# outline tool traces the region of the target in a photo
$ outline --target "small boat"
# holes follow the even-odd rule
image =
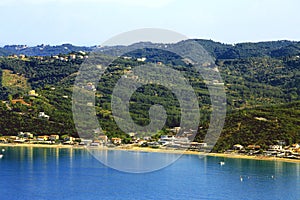
[[[224,161],[220,161],[219,163],[221,166],[225,165],[225,162]]]
[[[0,154],[0,159],[2,159],[4,155],[2,154]]]

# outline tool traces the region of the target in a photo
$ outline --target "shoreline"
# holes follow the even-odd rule
[[[206,153],[188,150],[165,149],[160,149],[162,148],[155,149],[147,147],[113,147],[93,147],[89,148],[85,146],[64,145],[60,144],[22,144],[14,143],[6,144],[0,143],[0,147],[24,147],[45,148],[49,148],[70,149],[87,149],[108,150],[115,151],[113,150],[128,151],[144,152],[155,153],[168,153],[173,154],[194,155],[204,156],[217,157],[223,158],[242,159],[246,159],[255,160],[283,162],[296,163],[300,163],[300,159],[296,159],[280,158],[276,157],[260,156],[253,156],[238,154],[215,153]]]

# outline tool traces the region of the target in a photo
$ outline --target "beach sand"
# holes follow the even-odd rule
[[[187,150],[166,149],[160,148],[139,147],[135,146],[121,146],[117,147],[91,147],[91,149],[108,150],[112,150],[133,151],[149,152],[158,153],[162,153],[183,154],[189,155],[210,156],[224,158],[246,159],[261,160],[272,161],[289,162],[296,163],[300,163],[300,160],[295,159],[281,158],[276,157],[260,156],[254,156],[244,155],[233,153],[228,154],[224,153],[204,153],[195,151]],[[50,144],[24,144],[14,143],[6,144],[0,143],[0,147],[24,147],[45,148],[63,148],[84,149],[89,149],[85,146],[72,145]]]

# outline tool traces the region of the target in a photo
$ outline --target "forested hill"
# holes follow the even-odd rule
[[[210,40],[197,39],[195,40],[206,49],[211,55],[217,59],[236,59],[254,57],[262,57],[267,56],[275,58],[277,57],[292,56],[300,54],[300,42],[283,40],[279,41],[262,42],[252,43],[238,43],[233,45],[217,42]],[[106,46],[100,47],[102,46],[83,47],[85,46],[75,46],[71,44],[65,44],[53,46],[47,45],[42,44],[37,46],[30,47],[26,45],[7,45],[1,48],[0,49],[0,55],[5,56],[14,54],[18,55],[23,54],[29,56],[48,56],[82,51],[89,52],[97,49],[102,51],[105,53],[113,55],[115,51],[116,52],[120,51],[120,49],[125,49],[129,47],[125,46],[112,46],[110,47]],[[139,42],[130,46],[137,47],[143,47],[146,45],[148,47],[167,50],[171,46],[173,48],[180,47],[179,43],[175,44],[158,44],[147,42]]]
[[[197,40],[214,58],[223,80],[227,98],[227,111],[226,123],[222,134],[214,150],[220,151],[230,148],[234,143],[246,144],[256,144],[266,147],[270,144],[274,144],[279,140],[283,140],[288,144],[300,142],[300,123],[299,119],[300,101],[300,42],[284,41],[249,43],[229,45],[207,40]],[[71,45],[49,46],[43,45],[35,47],[19,46],[6,46],[0,49],[0,54],[5,55],[15,54],[15,56],[0,56],[0,71],[1,79],[0,84],[1,98],[0,109],[1,114],[0,125],[0,134],[4,135],[17,134],[21,131],[28,131],[38,134],[51,134],[55,133],[76,135],[71,110],[72,87],[81,64],[91,51],[97,48],[108,56],[112,56],[118,51],[123,51],[132,48],[124,46],[102,47],[78,47]],[[211,110],[209,93],[203,80],[196,72],[177,55],[168,52],[169,45],[146,43],[136,43],[135,47],[148,46],[144,49],[131,52],[125,57],[114,57],[115,61],[103,76],[99,84],[94,87],[97,88],[95,109],[104,133],[110,137],[121,137],[125,143],[131,138],[118,128],[113,118],[110,104],[112,91],[119,78],[124,75],[128,78],[134,79],[130,71],[134,68],[146,62],[153,63],[161,62],[181,72],[193,87],[199,99],[199,105],[201,109],[201,118],[197,137],[197,141],[202,141],[209,125],[209,118]],[[130,114],[134,121],[141,125],[147,125],[149,121],[149,109],[151,105],[160,104],[164,106],[168,116],[164,130],[177,126],[180,122],[180,114],[179,103],[173,93],[164,88],[156,85],[148,84],[138,89],[133,95],[130,101]],[[49,120],[38,117],[40,112],[44,112],[50,116]],[[172,48],[180,48],[182,43],[173,44]],[[142,57],[146,57],[145,62],[137,59]],[[85,87],[92,87],[89,83]],[[36,90],[33,94],[31,90]]]

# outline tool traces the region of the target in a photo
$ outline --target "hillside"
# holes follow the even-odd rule
[[[207,40],[197,40],[214,58],[223,79],[227,97],[227,113],[226,122],[222,135],[213,151],[220,151],[228,149],[234,144],[239,143],[244,145],[251,144],[258,144],[264,147],[279,140],[283,140],[288,144],[300,142],[300,124],[299,120],[300,96],[300,65],[299,42],[283,41],[248,43],[229,45]],[[71,108],[72,87],[81,63],[85,60],[83,52],[90,51],[94,48],[76,48],[71,45],[65,46],[43,46],[44,57],[29,56],[25,59],[13,57],[4,57],[0,58],[1,77],[1,99],[5,101],[1,106],[0,135],[16,134],[20,131],[30,131],[36,134],[51,134],[55,133],[77,135],[73,122]],[[100,123],[105,133],[110,137],[120,137],[125,141],[129,141],[130,137],[121,131],[117,126],[113,118],[110,104],[112,91],[119,78],[123,75],[129,76],[130,69],[144,63],[136,60],[137,58],[146,57],[146,62],[155,63],[159,61],[181,72],[193,87],[199,99],[199,105],[201,109],[201,119],[196,140],[201,142],[209,125],[209,119],[211,110],[209,94],[203,79],[187,64],[179,56],[167,51],[169,47],[159,44],[150,44],[150,48],[134,51],[127,54],[131,59],[117,58],[106,72],[97,86],[96,103],[96,112]],[[160,104],[164,106],[168,114],[167,123],[163,130],[179,125],[180,119],[179,103],[174,94],[165,88],[152,84],[148,84],[138,89],[131,98],[130,107],[131,116],[135,122],[141,125],[146,125],[150,122],[148,110],[152,104]],[[39,50],[28,50],[29,47],[15,46],[5,46],[5,50],[25,53],[32,52],[28,55],[41,55]],[[124,51],[132,48],[124,46],[101,47],[104,53],[111,56],[117,51]],[[44,112],[51,117],[47,120],[38,118],[38,112]],[[27,94],[33,88],[39,96],[32,97]],[[25,103],[12,104],[12,100],[22,98]],[[143,47],[145,43],[137,43],[136,46]],[[181,44],[173,44],[174,46],[179,48]],[[76,59],[71,57],[71,53],[76,55]],[[50,56],[55,54],[61,57]]]

